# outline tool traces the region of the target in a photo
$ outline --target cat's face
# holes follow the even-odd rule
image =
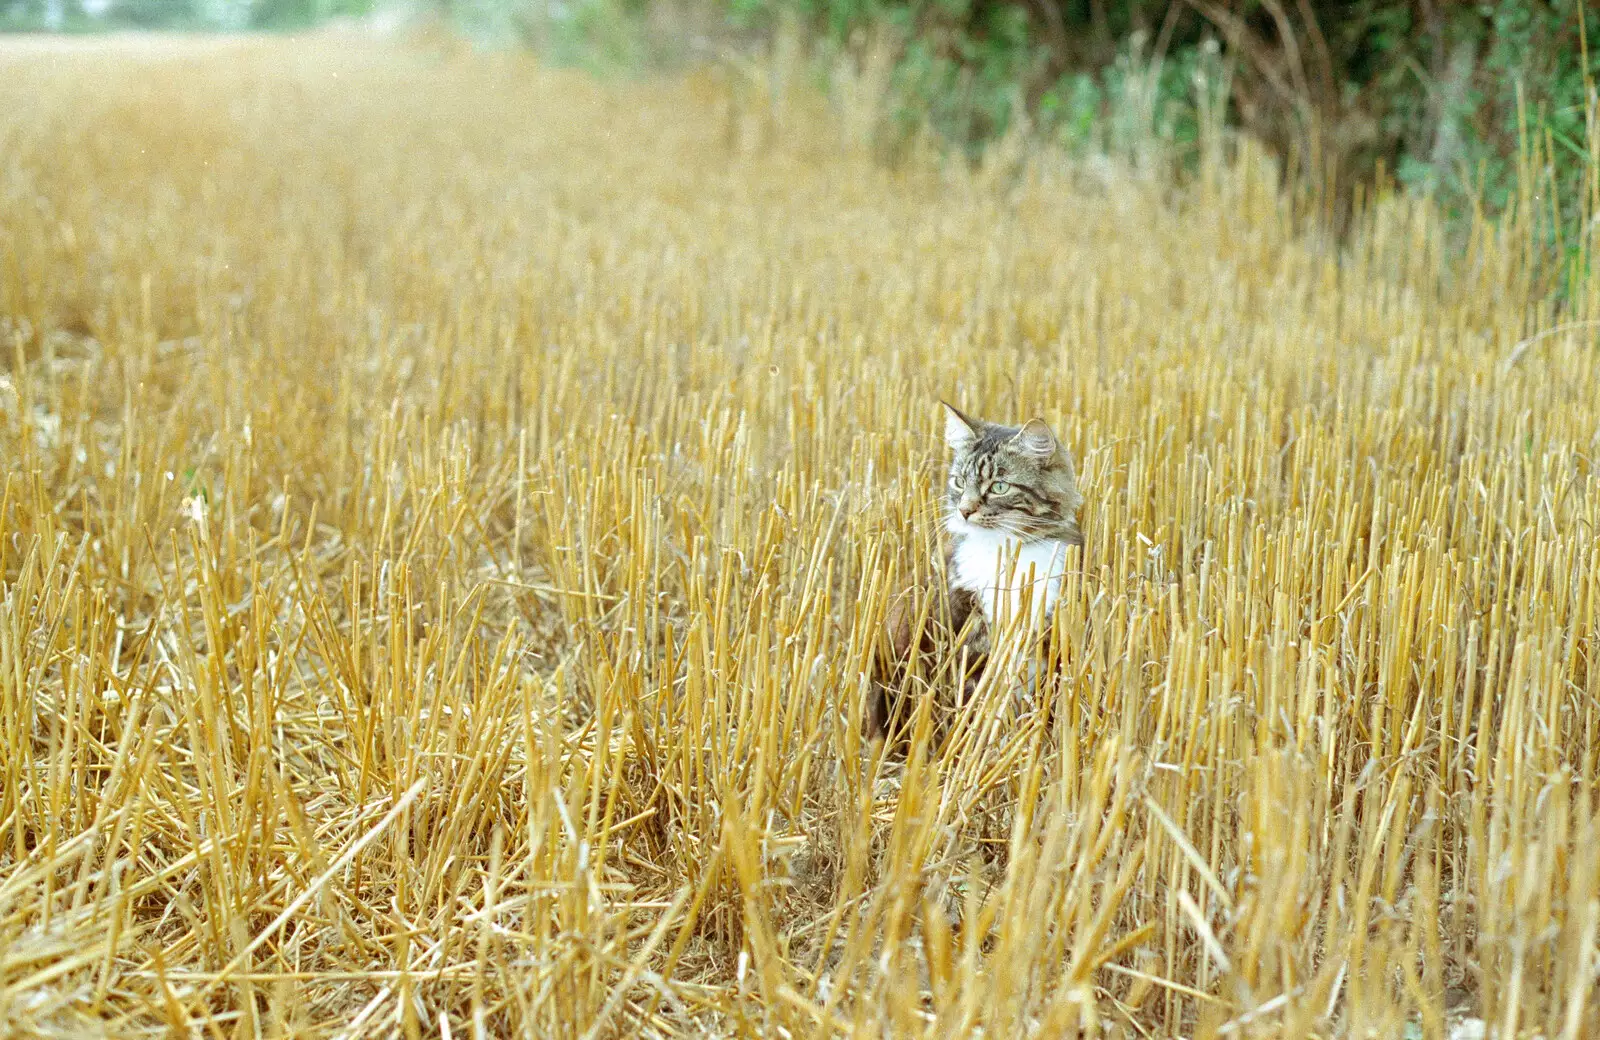
[[[1044,422],[1036,418],[1017,428],[970,418],[946,404],[946,440],[952,451],[946,494],[946,524],[951,533],[960,536],[981,530],[1014,536],[1026,542],[1051,539],[1083,544],[1075,515],[1083,500],[1077,488],[1072,457]]]

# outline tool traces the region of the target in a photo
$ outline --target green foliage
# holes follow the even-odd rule
[[[1600,71],[1600,8],[1585,0],[1498,0],[1460,6],[1433,27],[1419,22],[1404,5],[1375,5],[1368,45],[1369,83],[1384,100],[1381,157],[1391,160],[1398,179],[1410,188],[1431,193],[1447,212],[1462,218],[1478,203],[1493,214],[1518,203],[1541,213],[1533,229],[1543,247],[1573,271],[1582,253],[1577,228],[1599,200],[1588,198],[1593,173],[1586,122]]]
[[[107,12],[107,20],[119,27],[124,26],[142,28],[192,28],[202,26],[206,19],[195,0],[117,0]]]
[[[900,124],[927,125],[956,146],[972,151],[1005,132],[1019,111],[1073,147],[1121,147],[1142,133],[1171,145],[1179,157],[1193,156],[1204,103],[1196,82],[1216,84],[1231,75],[1234,95],[1224,110],[1229,119],[1326,179],[1325,185],[1347,199],[1356,185],[1387,169],[1412,190],[1431,193],[1449,213],[1466,214],[1475,200],[1501,211],[1530,172],[1546,181],[1542,204],[1552,208],[1551,245],[1578,220],[1589,169],[1585,116],[1600,68],[1600,7],[1587,0],[1493,0],[1448,5],[1429,0],[1321,0],[1271,5],[1255,0],[1219,0],[1213,3],[1149,0],[725,0],[726,14],[740,28],[770,29],[786,16],[796,16],[830,48],[855,47],[867,28],[888,28],[901,42],[892,81]]]
[[[280,30],[299,28],[313,24],[318,18],[317,0],[256,0],[251,9],[251,24],[257,28]]]
[[[372,12],[375,0],[113,0],[103,9],[85,6],[82,0],[11,0],[0,0],[0,31],[52,31],[85,32],[112,29],[183,30],[209,30],[251,28],[267,30],[293,30],[309,27],[332,17],[363,15]]]
[[[0,33],[48,30],[69,33],[79,33],[91,31],[96,28],[95,20],[85,13],[78,0],[60,0],[56,3],[44,0],[0,0]]]
[[[541,22],[547,51],[559,63],[582,67],[597,73],[606,73],[649,65],[652,60],[643,4],[632,0],[572,0],[555,7]]]

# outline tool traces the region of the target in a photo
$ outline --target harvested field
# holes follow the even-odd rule
[[[1600,667],[1600,452],[1599,274],[1549,306],[1537,180],[1519,212],[1452,245],[1421,205],[1376,197],[1338,247],[1306,232],[1266,160],[1248,146],[1208,149],[1195,178],[1005,146],[972,169],[914,151],[889,164],[862,144],[874,114],[864,90],[834,109],[786,80],[707,70],[664,79],[599,81],[520,57],[348,32],[298,38],[0,43],[0,1030],[10,1035],[411,1036],[1447,1037],[1466,1016],[1501,1038],[1600,1036]],[[1059,605],[1043,669],[1005,658],[952,719],[923,714],[908,757],[877,755],[856,724],[890,592],[929,570],[939,536],[941,396],[992,419],[1046,418],[1078,457],[1087,545]],[[937,659],[924,662],[931,703],[951,684]]]

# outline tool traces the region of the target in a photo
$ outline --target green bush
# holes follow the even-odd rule
[[[953,144],[973,152],[1006,130],[1019,110],[1071,145],[1104,147],[1137,132],[1154,132],[1181,158],[1194,155],[1201,105],[1195,87],[1200,72],[1213,87],[1227,74],[1232,88],[1224,113],[1229,122],[1264,140],[1331,199],[1347,203],[1360,185],[1391,174],[1411,189],[1432,193],[1448,214],[1464,215],[1477,199],[1496,212],[1515,202],[1516,185],[1537,182],[1552,248],[1572,249],[1561,231],[1578,221],[1592,172],[1585,121],[1600,68],[1600,6],[1581,0],[1505,0],[1452,4],[1428,0],[1172,0],[1033,0],[725,0],[729,19],[743,29],[771,29],[785,16],[798,17],[827,47],[851,47],[869,27],[886,27],[901,41],[892,82],[901,124],[927,125]]]
[[[222,4],[200,0],[112,0],[104,9],[86,8],[81,0],[60,0],[54,10],[47,0],[0,0],[0,31],[33,31],[50,30],[81,32],[112,29],[183,30],[198,31],[249,28],[268,30],[291,30],[305,28],[332,17],[367,14],[374,8],[374,0],[244,0]]]

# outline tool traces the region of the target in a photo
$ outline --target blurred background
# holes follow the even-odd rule
[[[774,38],[789,28],[822,58],[818,69],[851,54],[875,63],[892,110],[884,135],[889,149],[921,134],[970,153],[1021,128],[1086,152],[1160,139],[1180,161],[1198,155],[1209,101],[1220,118],[1269,146],[1335,227],[1343,225],[1361,195],[1391,184],[1428,195],[1456,219],[1480,206],[1492,215],[1518,202],[1546,209],[1539,222],[1548,248],[1577,259],[1572,227],[1598,183],[1586,112],[1599,68],[1600,5],[1578,0],[1077,0],[205,0],[0,0],[0,30],[80,33],[109,30],[299,31],[332,21],[362,20],[387,28],[420,21],[442,23],[485,47],[531,47],[561,62],[621,74],[671,66]]]

